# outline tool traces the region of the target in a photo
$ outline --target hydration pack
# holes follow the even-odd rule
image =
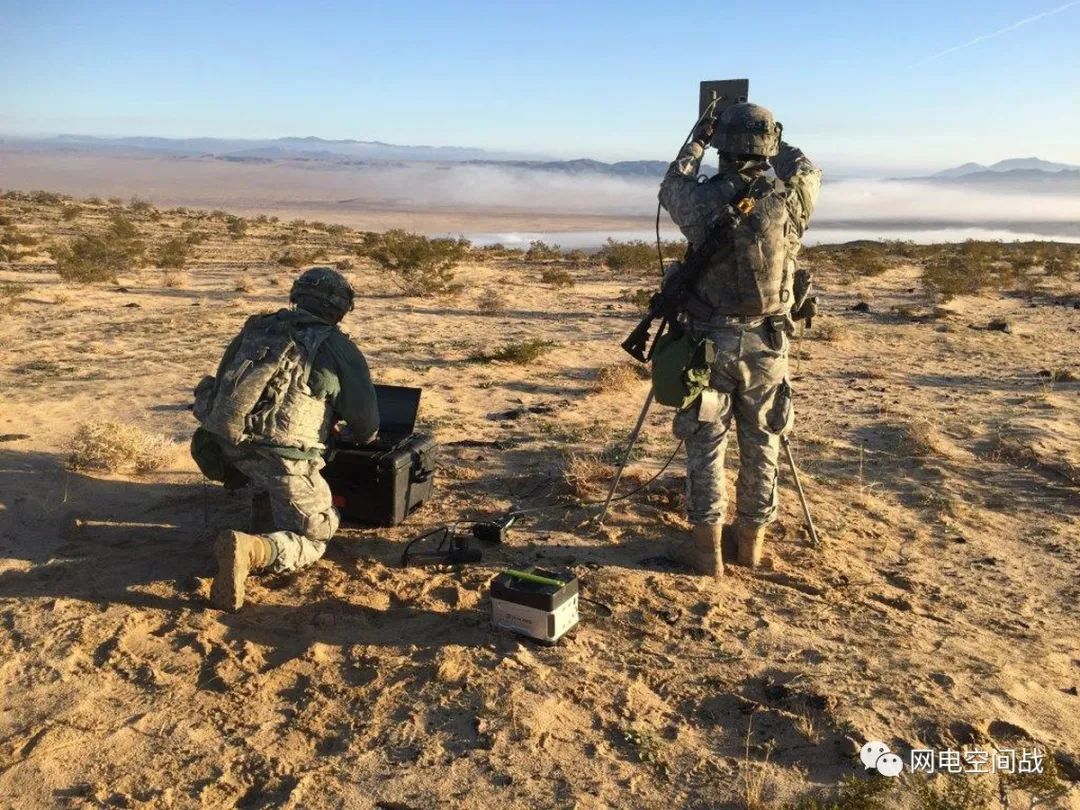
[[[329,325],[298,324],[275,314],[250,317],[241,331],[239,345],[218,379],[206,376],[195,390],[196,399],[194,413],[205,429],[234,445],[251,444],[302,449],[324,449],[331,412],[324,400],[313,396],[308,384],[312,365],[318,349],[334,328]]]

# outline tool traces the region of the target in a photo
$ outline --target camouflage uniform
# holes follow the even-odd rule
[[[676,415],[672,431],[685,442],[688,461],[687,488],[687,517],[693,524],[718,524],[724,521],[727,504],[724,459],[729,429],[734,418],[741,457],[736,500],[737,519],[744,524],[762,526],[776,519],[779,437],[792,423],[790,388],[787,382],[788,341],[793,325],[788,315],[791,308],[790,283],[801,236],[808,224],[820,188],[821,172],[798,150],[782,142],[773,159],[722,164],[719,174],[701,184],[696,178],[706,147],[700,141],[691,141],[670,166],[660,188],[659,200],[691,244],[702,242],[723,211],[753,178],[763,178],[771,163],[776,175],[773,186],[787,210],[785,290],[751,300],[734,296],[736,269],[731,261],[715,260],[704,272],[695,293],[713,313],[708,319],[689,319],[690,333],[697,339],[710,339],[716,350],[709,388],[694,405]]]
[[[300,569],[320,559],[325,552],[327,543],[337,531],[340,520],[328,485],[319,472],[326,463],[321,459],[287,459],[271,452],[230,447],[225,452],[231,464],[248,479],[252,498],[252,527],[255,532],[264,534],[274,548],[274,558],[267,570],[271,573],[282,573]]]
[[[323,402],[326,413],[318,443],[308,447],[271,446],[254,443],[234,444],[199,427],[192,443],[192,454],[202,470],[211,478],[242,486],[246,483],[252,495],[252,530],[265,538],[273,548],[273,558],[265,569],[276,574],[296,570],[319,560],[339,525],[339,514],[333,506],[329,486],[319,473],[323,466],[322,451],[331,417],[344,418],[354,436],[365,442],[378,431],[377,399],[365,358],[352,341],[335,326],[300,308],[280,311],[274,317],[292,322],[300,333],[310,329],[330,331],[318,345],[307,384],[313,399]],[[226,350],[214,379],[220,380],[239,347],[242,335],[238,335]]]

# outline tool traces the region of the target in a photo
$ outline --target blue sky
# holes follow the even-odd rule
[[[0,0],[0,132],[269,137],[299,135],[482,147],[604,159],[669,158],[694,119],[699,79],[748,76],[752,99],[770,106],[785,124],[787,137],[824,162],[842,166],[931,167],[1030,155],[1080,164],[1080,3],[995,0],[807,3],[779,0],[769,3],[558,2],[254,3],[206,2],[69,2]]]

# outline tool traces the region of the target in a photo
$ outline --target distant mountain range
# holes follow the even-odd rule
[[[339,166],[385,168],[413,164],[470,165],[574,175],[603,175],[626,178],[660,179],[668,166],[666,161],[642,160],[608,163],[590,159],[556,160],[540,155],[493,151],[479,148],[392,144],[378,141],[324,139],[312,136],[259,139],[129,137],[100,137],[77,135],[63,135],[38,138],[0,136],[0,149],[36,152],[54,152],[184,159],[208,159],[242,163],[268,164],[275,163],[309,164],[313,167]],[[1080,166],[1027,157],[1006,159],[990,165],[970,162],[923,177],[895,178],[902,181],[991,190],[1055,194],[1080,193]]]
[[[180,157],[209,157],[237,161],[262,162],[276,160],[318,160],[330,162],[463,162],[477,160],[503,161],[536,159],[543,156],[513,152],[495,152],[478,148],[391,144],[377,141],[345,140],[332,140],[315,137],[286,137],[273,139],[172,138],[150,137],[100,137],[77,135],[60,135],[42,138],[0,137],[0,147],[40,151],[50,150],[118,154],[164,155]]]
[[[935,178],[956,178],[976,174],[990,172],[1000,173],[1015,171],[1038,171],[1056,173],[1056,172],[1080,170],[1080,166],[1046,161],[1036,157],[1016,158],[1003,160],[988,166],[972,162],[965,163],[959,166],[937,172],[931,176]]]

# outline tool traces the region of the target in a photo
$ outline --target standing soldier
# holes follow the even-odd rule
[[[192,440],[192,455],[205,475],[233,487],[248,483],[252,492],[252,533],[230,530],[219,533],[214,545],[218,568],[211,590],[211,603],[222,610],[237,611],[244,603],[244,584],[249,571],[286,572],[300,569],[320,559],[340,522],[329,487],[320,474],[329,431],[336,420],[343,419],[356,439],[363,442],[374,438],[379,426],[376,395],[363,354],[337,325],[353,306],[354,293],[346,279],[330,267],[313,267],[298,276],[289,294],[293,308],[251,317],[226,349],[215,377],[206,377],[196,389],[195,416],[201,423]]]
[[[692,246],[702,244],[721,217],[733,218],[733,250],[716,252],[699,278],[686,307],[686,318],[693,340],[704,343],[710,369],[709,385],[693,405],[676,414],[673,433],[685,442],[687,457],[687,514],[694,531],[679,555],[700,573],[719,577],[723,572],[721,541],[727,497],[723,463],[729,430],[734,418],[741,460],[737,482],[735,534],[738,564],[754,567],[760,563],[766,527],[775,519],[778,502],[778,461],[781,435],[790,428],[793,419],[787,357],[794,321],[814,315],[806,271],[796,271],[796,256],[820,189],[821,173],[800,150],[781,141],[782,127],[765,107],[741,102],[725,109],[717,122],[709,118],[699,123],[662,182],[658,198]],[[710,140],[720,153],[719,172],[701,183],[696,175]]]

